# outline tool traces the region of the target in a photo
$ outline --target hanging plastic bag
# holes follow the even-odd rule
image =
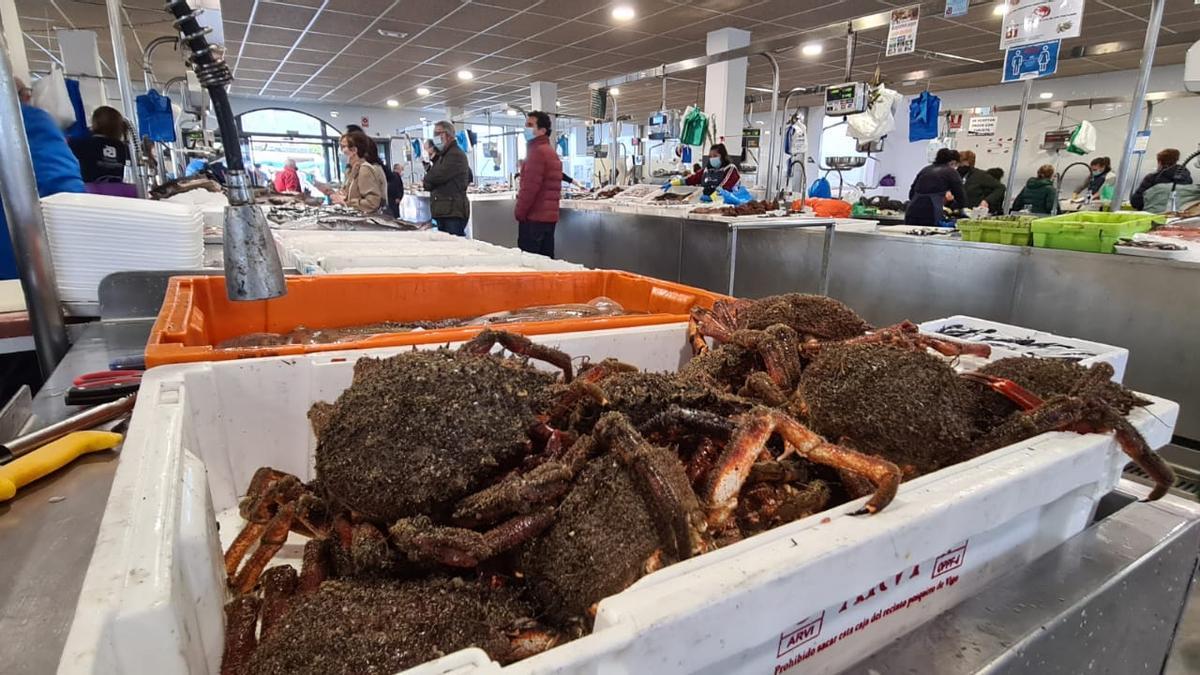
[[[808,150],[806,125],[798,119],[787,127],[784,138],[784,154],[794,159],[798,158],[802,160]]]
[[[1096,131],[1094,126],[1088,121],[1084,119],[1075,129],[1072,133],[1067,149],[1068,152],[1079,155],[1085,155],[1094,152],[1096,148]]]
[[[938,126],[940,111],[940,98],[931,94],[927,91],[923,91],[920,95],[914,98],[909,104],[909,141],[914,142],[936,138],[938,134]]]
[[[62,70],[55,65],[48,75],[36,81],[32,86],[32,105],[48,112],[61,128],[70,127],[75,121],[75,112],[66,86],[65,77]]]
[[[832,197],[832,192],[830,184],[826,177],[821,177],[813,181],[808,191],[809,198],[823,198],[827,199]]]
[[[895,129],[895,113],[894,108],[897,102],[904,98],[898,92],[891,90],[881,84],[871,92],[867,111],[858,114],[847,116],[847,136],[854,138],[859,141],[869,141],[878,140]]]
[[[136,103],[139,132],[144,136],[148,136],[151,141],[157,142],[172,143],[176,141],[174,117],[170,99],[151,88],[147,93],[136,97]]]

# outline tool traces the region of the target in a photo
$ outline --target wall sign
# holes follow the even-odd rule
[[[947,127],[949,131],[954,132],[961,131],[963,126],[963,113],[959,112],[946,112]]]
[[[1151,130],[1143,130],[1137,132],[1135,139],[1135,143],[1133,152],[1136,154],[1145,154],[1147,151],[1151,134]]]
[[[1006,50],[1013,47],[1080,36],[1084,5],[1084,0],[1007,0],[1008,10],[1004,18],[999,49]]]
[[[907,8],[892,10],[890,20],[888,37],[886,47],[886,56],[890,57],[896,55],[914,52],[918,27],[920,11],[920,5],[915,5]]]
[[[1054,40],[1047,42],[1037,43],[1008,49],[1005,54],[1002,78],[1003,83],[1015,82],[1028,79],[1034,79],[1051,75],[1056,72],[1060,48],[1060,41]]]
[[[967,14],[969,6],[969,0],[946,0],[944,16],[948,18],[952,17],[963,16]]]
[[[975,136],[994,136],[996,131],[998,117],[994,115],[982,115],[980,116],[972,116],[968,123],[968,135]]]
[[[360,126],[364,128],[364,129],[369,128],[369,118],[366,116],[362,116],[360,122]]]

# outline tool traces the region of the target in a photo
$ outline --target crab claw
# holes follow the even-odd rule
[[[887,506],[895,496],[901,479],[901,470],[894,464],[884,459],[868,455],[831,443],[780,411],[759,407],[747,414],[710,475],[703,497],[710,527],[718,530],[736,510],[739,493],[759,455],[772,435],[778,432],[790,447],[779,460],[794,452],[809,460],[864,476],[876,486],[876,492],[864,507],[864,512],[875,513]]]
[[[1024,387],[1011,380],[995,376],[988,375],[976,372],[968,372],[960,375],[965,379],[976,382],[1007,398],[1023,410],[1028,411],[1041,407],[1044,403],[1041,398]]]

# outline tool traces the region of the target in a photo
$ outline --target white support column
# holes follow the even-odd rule
[[[539,82],[530,83],[531,110],[541,111],[546,112],[552,115],[556,114],[557,108],[557,84],[550,82]]]
[[[747,57],[707,66],[704,111],[716,116],[717,142],[721,142],[720,136],[726,137],[724,141],[730,155],[739,155],[742,149],[742,134],[746,89]],[[727,28],[707,33],[706,54],[712,54],[747,46],[750,42],[751,33],[740,29]]]
[[[4,37],[9,49],[9,56],[14,76],[20,78],[28,85],[32,84],[23,34],[14,0],[0,0],[0,25],[3,29]]]
[[[100,106],[110,105],[103,81],[96,33],[92,31],[58,29],[56,33],[65,70],[69,74],[80,81],[80,88],[85,110],[88,114]]]

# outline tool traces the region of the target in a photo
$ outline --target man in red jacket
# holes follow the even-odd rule
[[[527,116],[524,134],[527,145],[526,158],[521,172],[514,216],[518,223],[518,246],[522,251],[554,257],[554,231],[559,215],[559,204],[561,195],[562,165],[550,141],[551,127],[550,117],[546,112],[534,111]]]
[[[277,193],[300,193],[301,187],[297,169],[297,163],[292,159],[287,159],[283,169],[277,173],[274,179],[274,187]]]

